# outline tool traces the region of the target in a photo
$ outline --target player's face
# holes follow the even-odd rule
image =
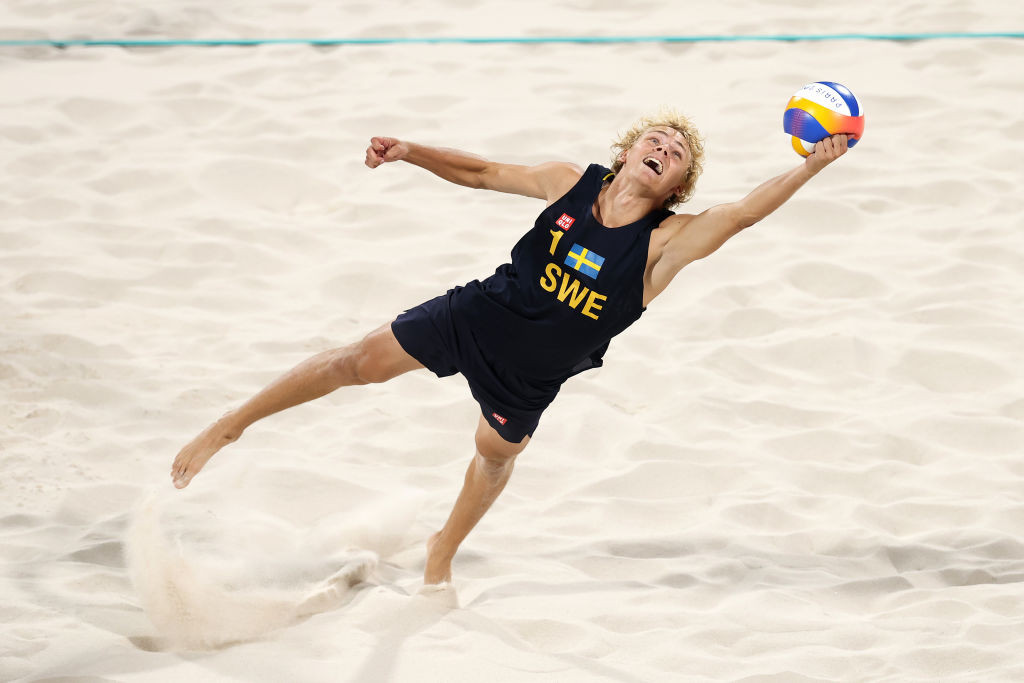
[[[656,185],[671,189],[679,186],[685,178],[689,165],[689,152],[684,136],[674,129],[660,126],[646,130],[628,151],[627,162],[636,165],[637,171],[653,181]]]

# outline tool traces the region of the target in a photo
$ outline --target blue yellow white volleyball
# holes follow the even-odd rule
[[[851,91],[839,83],[823,81],[805,85],[790,98],[785,110],[783,122],[784,131],[791,136],[793,149],[804,158],[811,153],[816,142],[835,134],[846,134],[851,135],[847,146],[853,147],[863,134],[864,124],[863,107]]]

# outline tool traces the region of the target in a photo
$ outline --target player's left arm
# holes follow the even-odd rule
[[[669,228],[672,221],[677,221],[676,232],[667,241],[662,257],[663,265],[677,271],[692,261],[707,257],[724,244],[730,237],[755,224],[776,210],[789,199],[805,184],[826,166],[845,154],[848,148],[848,135],[836,135],[818,142],[813,151],[799,166],[767,181],[756,188],[741,200],[716,206],[696,215],[682,215],[669,219]]]

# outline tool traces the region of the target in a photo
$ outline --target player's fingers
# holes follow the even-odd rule
[[[827,159],[832,161],[835,157],[835,145],[833,139],[830,137],[825,139],[821,142],[823,142],[824,151],[823,156]]]
[[[400,159],[404,154],[404,149],[397,139],[384,137],[372,137],[371,144],[367,151],[367,165],[374,168],[384,163]]]
[[[843,154],[842,143],[841,139],[843,135],[835,135],[830,140],[830,148],[831,146],[830,158],[834,160]]]
[[[836,139],[837,136],[830,136],[822,141],[824,144],[824,149],[825,153],[824,156],[830,160],[834,160],[838,155],[838,143]]]

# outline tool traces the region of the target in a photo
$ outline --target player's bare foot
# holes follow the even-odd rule
[[[451,564],[452,554],[443,553],[438,541],[442,532],[437,532],[430,537],[427,542],[427,557],[424,575],[424,584],[439,584],[451,581]]]
[[[241,434],[241,430],[232,425],[229,413],[209,426],[181,450],[172,464],[171,474],[175,488],[185,488],[213,455],[223,447],[237,440]]]

